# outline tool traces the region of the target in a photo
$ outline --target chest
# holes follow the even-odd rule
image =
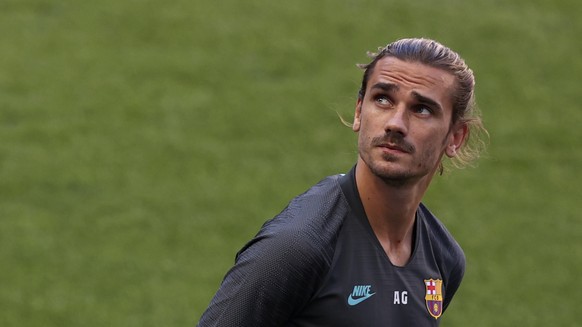
[[[342,228],[339,236],[333,261],[325,280],[315,295],[297,319],[297,326],[438,326],[443,307],[444,291],[443,279],[429,244],[422,239],[422,233],[417,233],[413,255],[405,267],[397,267],[391,263],[380,245],[366,230],[355,221],[351,221]]]

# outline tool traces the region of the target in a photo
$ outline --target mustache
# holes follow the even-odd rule
[[[371,142],[372,146],[380,146],[387,145],[394,146],[399,148],[405,152],[410,153],[415,153],[415,147],[411,144],[404,140],[403,135],[396,133],[388,133],[382,136],[374,137]]]

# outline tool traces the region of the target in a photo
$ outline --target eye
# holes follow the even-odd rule
[[[378,95],[374,97],[375,102],[382,106],[386,106],[391,104],[391,102],[389,98],[385,95]]]
[[[433,112],[433,111],[430,107],[423,105],[419,105],[414,108],[414,111],[418,114],[424,116],[428,116],[432,114]]]

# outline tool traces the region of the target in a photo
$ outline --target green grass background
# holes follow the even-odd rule
[[[582,95],[579,91],[582,72],[582,6],[578,0],[495,0],[393,1],[359,0],[284,1],[232,0],[203,1],[119,0],[83,1],[66,0],[0,0],[0,326],[194,326],[233,261],[235,252],[293,197],[327,175],[347,171],[355,161],[355,135],[339,123],[336,113],[351,117],[361,74],[354,64],[368,61],[365,53],[400,37],[421,36],[434,38],[460,52],[476,73],[478,101],[491,136],[488,155],[477,168],[455,171],[436,179],[424,200],[447,225],[464,248],[469,262],[464,283],[443,319],[442,326],[580,326],[582,259],[581,183],[582,152]]]

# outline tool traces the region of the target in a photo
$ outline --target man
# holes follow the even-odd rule
[[[276,217],[265,223],[257,235],[237,255],[235,265],[227,274],[220,288],[199,323],[200,327],[215,326],[437,326],[443,313],[450,303],[463,277],[465,262],[463,251],[439,220],[420,202],[436,171],[442,172],[442,160],[444,155],[464,164],[477,155],[478,146],[466,143],[470,133],[485,131],[474,107],[474,74],[456,53],[435,41],[424,39],[402,39],[382,48],[369,64],[360,66],[365,70],[356,105],[352,128],[358,135],[359,156],[355,167],[347,174],[328,177],[295,199]]]

